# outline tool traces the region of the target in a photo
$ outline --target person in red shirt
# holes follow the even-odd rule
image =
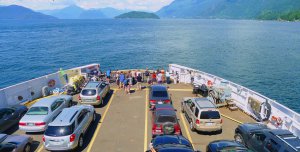
[[[156,82],[156,73],[154,71],[152,74],[152,84],[155,84]]]

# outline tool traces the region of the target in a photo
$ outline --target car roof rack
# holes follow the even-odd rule
[[[298,143],[298,144],[293,146],[290,142],[289,142],[286,140],[293,139],[300,141],[300,139],[297,137],[293,135],[294,136],[287,137],[283,137],[283,138],[279,135],[275,135],[275,136],[289,146],[296,151],[298,151],[300,147],[300,142],[295,142],[293,143]]]

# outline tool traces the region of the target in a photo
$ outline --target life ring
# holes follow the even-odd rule
[[[283,122],[283,121],[280,117],[272,116],[271,120],[273,121],[276,126],[281,126]]]
[[[207,86],[210,87],[212,86],[212,81],[210,80],[207,81]]]
[[[54,79],[51,79],[48,83],[48,85],[50,88],[55,86],[55,82],[56,83]]]
[[[282,125],[283,121],[279,116],[277,119],[277,126],[278,126]]]

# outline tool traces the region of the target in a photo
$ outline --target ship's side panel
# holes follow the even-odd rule
[[[43,97],[42,96],[42,91],[45,90],[51,90],[57,88],[61,88],[66,85],[67,80],[65,80],[75,75],[81,74],[82,71],[90,71],[86,69],[95,69],[99,70],[100,66],[99,64],[92,64],[90,65],[84,66],[67,70],[61,71],[51,74],[37,78],[17,84],[0,90],[0,102],[1,106],[7,106],[11,105],[22,104],[35,99]]]
[[[209,81],[214,85],[220,84],[220,82],[225,81],[229,82],[228,86],[231,90],[231,98],[241,110],[255,118],[260,121],[267,122],[269,127],[274,128],[280,128],[289,130],[299,137],[300,137],[300,114],[295,112],[283,105],[252,90],[229,81],[207,73],[186,67],[175,64],[170,64],[169,68],[173,75],[171,78],[174,78],[176,73],[178,73],[179,81],[182,83],[188,83],[191,81],[186,78],[191,78],[184,75],[188,73],[194,73],[195,79],[194,83],[201,85],[206,84],[207,85]]]

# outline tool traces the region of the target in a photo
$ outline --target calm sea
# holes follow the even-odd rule
[[[61,67],[65,69],[92,63],[100,63],[103,69],[143,68],[147,67],[152,68],[166,67],[171,63],[176,63],[198,69],[224,78],[245,86],[280,102],[294,110],[300,112],[300,23],[285,22],[233,20],[115,20],[66,20],[44,21],[14,21],[0,20],[0,88],[1,88],[34,78],[57,71]]]

